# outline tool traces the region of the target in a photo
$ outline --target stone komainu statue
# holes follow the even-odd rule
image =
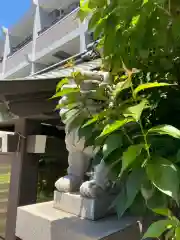
[[[68,156],[68,162],[69,166],[67,170],[67,176],[62,177],[55,183],[55,187],[56,187],[58,191],[65,192],[80,192],[81,195],[85,197],[94,198],[98,196],[103,195],[107,190],[109,184],[108,177],[109,169],[102,160],[97,166],[95,166],[93,178],[91,180],[84,182],[84,177],[89,167],[91,160],[95,153],[93,150],[93,147],[84,148],[85,140],[84,138],[79,139],[78,132],[78,128],[75,129],[69,132],[68,129],[68,123],[65,126],[66,137],[65,138],[66,147],[69,153]],[[86,77],[94,80],[88,80],[84,81],[81,85],[81,92],[88,92],[98,85],[107,83],[109,78],[109,74],[102,72],[82,72]],[[89,110],[93,113],[99,112],[101,106],[94,103],[92,99],[87,99],[86,103]],[[68,85],[64,85],[63,88],[71,87],[78,87],[73,81]],[[65,113],[68,109],[60,109],[60,116]],[[67,100],[67,96],[60,99],[60,104]]]

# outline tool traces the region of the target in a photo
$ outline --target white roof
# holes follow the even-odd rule
[[[51,79],[62,78],[71,76],[71,73],[74,71],[82,70],[87,71],[95,69],[100,67],[102,62],[101,58],[90,61],[81,63],[76,65],[72,67],[66,68],[61,67],[43,74],[35,75],[25,78],[28,79],[33,79],[31,80],[40,79]]]

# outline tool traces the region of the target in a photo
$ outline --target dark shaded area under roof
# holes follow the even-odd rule
[[[100,67],[101,61],[100,59],[96,59],[89,61],[83,62],[73,67],[64,68],[62,67],[58,67],[48,72],[32,76],[27,77],[23,79],[3,80],[0,81],[0,102],[4,102],[9,106],[9,111],[16,115],[20,118],[26,118],[31,119],[45,123],[53,125],[62,125],[58,113],[54,111],[55,107],[57,103],[57,100],[50,100],[51,96],[53,95],[55,91],[56,85],[61,79],[67,76],[70,76],[72,72],[79,69],[84,70],[92,70]],[[15,120],[12,120],[4,122],[0,122],[0,129],[8,131],[12,130]]]

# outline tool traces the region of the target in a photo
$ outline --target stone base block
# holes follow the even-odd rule
[[[112,203],[116,196],[114,195],[107,196],[95,199],[82,197],[79,193],[66,193],[55,191],[54,194],[54,208],[73,214],[82,218],[93,220],[96,220],[116,212],[114,210],[110,209],[110,205],[111,207]]]
[[[114,216],[108,217],[97,221],[93,221],[85,219],[82,219],[72,214],[61,211],[53,208],[53,202],[48,202],[18,208],[17,216],[16,231],[16,236],[23,240],[88,240],[137,240],[141,239],[140,232],[139,224],[135,218],[130,218],[126,217],[119,220]]]

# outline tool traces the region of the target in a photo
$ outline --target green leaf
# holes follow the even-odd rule
[[[111,26],[117,25],[116,24],[116,20],[117,20],[115,16],[116,15],[110,14],[112,15],[109,15],[106,21],[105,27],[106,35],[105,33],[104,45],[104,49],[103,53],[105,57],[112,54],[114,46],[116,43],[116,28]]]
[[[156,187],[157,187],[160,191],[176,200],[177,204],[178,204],[179,199],[178,195],[179,191],[179,182],[178,171],[175,165],[171,162],[161,157],[155,157],[147,164],[146,168],[148,177],[154,185]]]
[[[104,31],[106,21],[104,20],[106,19],[101,19],[96,26],[96,27],[93,34],[94,40],[97,40],[101,35]]]
[[[77,85],[81,83],[84,79],[84,76],[81,71],[73,71],[71,74],[71,76],[74,80]]]
[[[88,25],[88,29],[90,30],[94,29],[94,28],[100,19],[101,17],[101,11],[100,10],[96,10],[96,11],[91,18]]]
[[[133,28],[134,27],[137,25],[137,24],[139,20],[140,16],[140,14],[135,16],[132,18],[131,24]]]
[[[154,210],[152,209],[163,209],[168,208],[168,196],[163,193],[156,188],[155,187],[152,195],[150,198],[146,199],[146,204],[148,208],[152,211]]]
[[[84,147],[85,148],[90,146],[97,147],[99,146],[95,144],[95,140],[96,138],[99,134],[99,132],[98,131],[94,131],[92,132],[91,133],[91,137],[85,140]]]
[[[152,209],[154,213],[155,212],[157,214],[168,217],[172,216],[172,212],[167,208],[162,209],[158,209],[154,208],[156,209]]]
[[[80,127],[86,118],[87,117],[86,113],[82,110],[80,110],[70,118],[68,120],[68,132],[71,132],[73,129],[78,128]]]
[[[168,229],[172,228],[174,225],[174,221],[172,220],[162,220],[158,221],[154,223],[150,226],[145,234],[144,233],[143,239],[150,238],[158,238]]]
[[[160,191],[155,187],[154,186],[154,190],[152,196],[150,198],[146,199],[146,203],[147,207],[153,211],[153,209],[163,209],[168,208],[168,196],[163,193]]]
[[[166,0],[156,0],[158,4],[162,4],[166,2]]]
[[[130,122],[132,122],[135,120],[131,118],[126,118],[128,119],[118,120],[111,124],[109,124],[105,127],[103,131],[99,137],[101,137],[109,134],[117,130],[126,124]]]
[[[97,3],[96,5],[97,0],[89,0],[89,5],[88,3],[89,8],[91,8],[92,9],[97,7]]]
[[[179,16],[175,18],[174,17],[172,24],[172,30],[173,36],[175,39],[179,39],[180,35],[179,28],[180,21],[180,17]]]
[[[175,236],[176,238],[174,239],[179,240],[180,240],[180,227],[177,227],[175,230]]]
[[[67,111],[62,111],[64,112],[60,114],[60,115],[63,121],[64,120],[68,119],[68,116],[71,116],[69,118],[73,116],[73,114],[75,114],[80,110],[78,109],[74,108],[76,109],[69,109],[71,110],[67,109]],[[71,114],[72,111],[72,116]]]
[[[80,0],[80,8],[88,8],[89,1],[87,0]]]
[[[120,93],[121,92],[125,89],[132,87],[131,86],[131,79],[129,76],[124,82],[120,82],[117,84],[115,89],[112,94],[113,94],[113,95],[116,99],[117,97]]]
[[[88,4],[89,8],[93,9],[94,8],[100,8],[104,7],[105,3],[106,5],[107,0],[89,0],[89,6]]]
[[[174,237],[175,233],[175,229],[173,228],[169,230],[165,235],[165,240],[172,240]]]
[[[68,103],[64,102],[66,103],[58,104],[55,109],[56,110],[58,110],[65,107],[69,110],[73,109],[74,108],[80,107],[81,105],[81,103]]]
[[[117,206],[116,207],[117,213],[119,217],[123,217],[122,216],[129,207],[131,206],[140,190],[142,183],[143,182],[145,177],[145,173],[143,168],[139,168],[141,169],[133,169],[133,170],[129,175],[125,186],[121,191],[121,192],[114,202],[113,205]]]
[[[65,83],[66,85],[69,81],[69,79],[67,78],[62,79],[57,85],[56,88],[56,92],[58,92]]]
[[[143,4],[141,5],[146,5],[144,4],[148,3],[149,0],[143,0]]]
[[[105,159],[111,152],[112,152],[116,149],[120,147],[122,144],[122,139],[121,135],[117,133],[114,133],[112,134],[106,138],[106,140],[103,146],[103,155]]]
[[[103,156],[101,150],[99,150],[95,155],[92,160],[92,167],[94,167],[98,165],[99,163],[100,165],[101,160],[102,162]]]
[[[170,125],[160,125],[156,127],[154,127],[148,130],[148,133],[153,133],[157,134],[155,133],[162,135],[167,135],[171,136],[175,138],[180,138],[180,130]]]
[[[105,89],[104,89],[101,87],[99,87],[99,88],[91,90],[84,91],[82,90],[81,92],[85,99],[91,99],[99,101],[107,101],[109,100],[107,96],[105,94]]]
[[[83,126],[84,127],[86,127],[98,121],[99,117],[99,114],[97,114],[93,116],[93,118],[88,120]]]
[[[105,115],[106,117],[106,112],[108,111],[103,111],[101,112],[92,116],[94,117],[90,119],[82,126],[85,127],[91,125],[93,123],[98,122],[96,121],[101,120]]]
[[[139,156],[141,152],[143,147],[144,147],[144,144],[138,144],[136,145],[132,145],[129,147],[128,148],[123,154],[122,159],[122,166],[121,175],[125,169],[126,170],[133,162],[134,162],[137,157],[138,156]]]
[[[130,107],[129,107],[124,111],[123,115],[126,117],[133,117],[137,122],[140,119],[142,112],[147,106],[148,102],[147,100],[143,100],[138,104],[134,106]]]
[[[86,9],[82,8],[78,11],[77,16],[80,20],[82,22],[86,19],[90,12],[90,9]]]
[[[61,114],[61,118],[65,121],[66,124],[73,119],[73,117],[77,115],[80,111],[80,109],[75,108],[73,109],[72,109],[66,112],[62,115]]]
[[[154,194],[155,188],[153,184],[152,186],[152,183],[147,179],[142,185],[141,189],[141,193],[145,200],[148,201]]]
[[[80,91],[79,88],[65,88],[63,89],[55,94],[56,95],[52,96],[52,99],[57,98],[59,98],[63,96],[67,95],[71,93],[79,92]]]
[[[83,136],[85,139],[86,142],[89,138],[91,138],[92,135],[94,130],[94,125],[92,124],[93,125],[85,126],[86,127],[82,126],[80,127],[78,131],[79,138],[81,139]]]
[[[120,146],[119,148],[117,148],[112,151],[110,151],[112,152],[108,154],[107,157],[105,157],[103,156],[104,161],[110,168],[114,169],[114,165],[115,167],[118,163],[118,166],[120,163],[120,167],[116,172],[118,171],[117,175],[118,174],[119,174],[121,167],[121,162],[122,150]],[[103,155],[103,150],[102,153]]]
[[[129,208],[128,211],[128,215],[138,217],[138,216],[142,217],[147,215],[147,207],[144,199],[140,193],[138,193],[132,204]]]
[[[133,93],[135,97],[140,91],[143,91],[147,89],[155,88],[160,87],[164,87],[173,85],[174,84],[162,83],[155,82],[153,83],[147,83],[139,85],[134,91]]]
[[[180,149],[179,149],[176,155],[176,163],[179,163],[180,161]]]
[[[60,104],[56,105],[55,111],[56,110],[58,110],[68,105],[66,104],[68,103],[64,103]]]

